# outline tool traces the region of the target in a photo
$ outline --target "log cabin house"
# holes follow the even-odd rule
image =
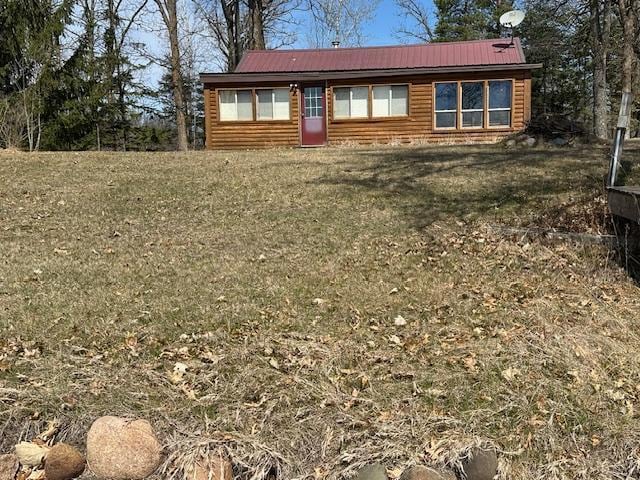
[[[200,77],[204,86],[206,147],[212,149],[281,146],[314,146],[355,143],[434,142],[490,142],[524,129],[531,115],[531,70],[540,66],[526,63],[519,39],[503,39],[379,47],[248,51],[233,73],[203,73]]]

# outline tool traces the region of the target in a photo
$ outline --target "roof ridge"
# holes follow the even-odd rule
[[[501,40],[511,40],[507,37],[501,37],[497,38],[472,40],[464,40],[441,42],[430,42],[410,44],[378,45],[373,45],[354,47],[333,47],[290,49],[271,49],[249,50],[245,51],[245,54],[252,53],[262,54],[275,53],[308,52],[339,51],[373,49],[385,49],[400,48],[423,47],[458,44],[484,43],[493,42]],[[520,42],[520,37],[513,37],[514,42]]]

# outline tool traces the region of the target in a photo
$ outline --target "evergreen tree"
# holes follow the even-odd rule
[[[505,12],[513,9],[513,2],[509,0],[435,0],[437,22],[434,31],[436,41],[459,41],[490,38],[497,38],[501,36],[502,29],[499,23],[499,17]]]
[[[0,5],[0,108],[5,112],[0,129],[3,138],[0,138],[0,146],[9,147],[22,147],[21,142],[26,142],[30,151],[39,148],[42,126],[42,115],[45,104],[44,100],[55,84],[56,72],[61,62],[60,41],[73,4],[70,0],[55,1],[51,0],[4,0]]]

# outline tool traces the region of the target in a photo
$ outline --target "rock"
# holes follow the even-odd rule
[[[198,460],[194,465],[185,472],[185,480],[233,480],[233,470],[231,462],[219,454],[215,454],[206,459]]]
[[[506,141],[505,144],[508,147],[514,147],[516,144],[517,143],[515,139],[510,139]]]
[[[484,449],[475,446],[462,461],[462,469],[463,477],[467,480],[491,480],[496,476],[498,464],[496,451],[492,448]]]
[[[358,480],[388,480],[386,469],[382,465],[378,464],[372,464],[364,466],[360,469],[355,479]]]
[[[85,460],[82,454],[75,448],[64,443],[59,443],[51,448],[46,458],[45,465],[45,471],[47,480],[70,480],[80,476],[85,471]]]
[[[130,420],[118,417],[106,416],[96,420],[89,430],[87,438],[87,462],[90,470],[98,477],[116,480],[140,480],[149,476],[159,467],[161,460],[161,446],[156,437],[150,424],[145,420]]]
[[[531,147],[535,146],[537,142],[535,138],[533,137],[528,137],[523,141],[523,145],[528,146],[526,147]]]
[[[17,456],[12,454],[5,454],[0,456],[0,480],[14,480],[19,467],[19,462]]]
[[[423,466],[413,466],[406,469],[402,474],[398,480],[455,480],[455,476],[451,472],[442,473],[430,468]]]
[[[552,139],[550,143],[556,146],[564,146],[568,144],[569,142],[565,138],[559,137],[555,137],[557,138]]]
[[[32,467],[37,467],[42,464],[48,452],[48,448],[29,442],[21,442],[15,446],[15,451],[19,461],[22,465]]]

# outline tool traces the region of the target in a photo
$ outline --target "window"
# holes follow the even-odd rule
[[[333,89],[334,95],[334,118],[366,118],[369,116],[368,111],[369,87],[365,86],[363,87],[341,87]]]
[[[458,108],[457,92],[458,88],[458,82],[450,82],[448,83],[435,83],[435,124],[436,128],[456,128],[457,124],[456,120]]]
[[[461,82],[461,89],[462,95],[461,122],[462,128],[481,128],[484,124],[484,82]]]
[[[256,90],[257,112],[257,120],[287,120],[290,118],[289,95],[289,90],[285,88],[281,88],[279,89],[264,89]]]
[[[373,86],[372,91],[372,117],[401,116],[408,116],[408,85],[386,85],[384,86]]]
[[[323,94],[322,87],[305,87],[304,90],[304,113],[306,118],[314,118],[323,117]]]
[[[488,81],[489,98],[488,113],[490,127],[505,126],[511,126],[512,83],[510,79],[505,81]]]
[[[512,124],[512,102],[513,80],[502,80],[464,81],[434,83],[434,115],[435,129],[451,129],[510,128]]]
[[[223,90],[219,92],[219,116],[221,121],[253,120],[253,113],[252,90]]]

